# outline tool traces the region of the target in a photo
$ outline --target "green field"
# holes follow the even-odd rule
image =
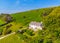
[[[4,36],[9,34],[7,33],[11,34],[8,32],[12,32],[10,33],[15,32],[17,33],[12,35],[11,35],[1,40],[0,39],[0,43],[60,43],[60,6],[55,7],[43,8],[42,8],[34,10],[26,11],[24,12],[20,12],[11,14],[9,15],[13,17],[13,21],[10,22],[2,26],[0,26],[0,29],[2,34],[0,36]],[[35,32],[32,30],[30,30],[29,31],[28,26],[31,21],[41,22],[42,21],[44,26],[43,30],[39,30]],[[1,25],[4,24],[4,19],[2,20],[3,17],[7,15],[5,14],[6,15],[2,14],[0,16],[0,23]],[[21,33],[17,31],[19,30],[23,30],[23,32]]]
[[[46,13],[47,16],[50,12],[53,12],[51,11],[55,8],[44,8],[40,9],[34,10],[23,12],[19,13],[11,14],[12,16],[16,21],[14,22],[21,23],[24,25],[26,25],[32,21],[37,21],[38,22],[42,21],[44,13]]]
[[[16,34],[14,34],[12,35],[0,40],[0,43],[24,43],[24,41],[19,38]]]

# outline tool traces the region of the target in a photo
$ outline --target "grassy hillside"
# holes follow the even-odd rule
[[[1,32],[2,31],[2,36],[6,35],[7,34],[7,35],[10,34],[9,32],[11,31],[11,34],[12,32],[16,32],[17,33],[8,37],[4,38],[4,39],[0,40],[0,43],[60,43],[59,39],[60,40],[60,7],[58,6],[58,7],[52,7],[52,8],[41,8],[41,9],[36,9],[36,10],[26,11],[26,12],[19,12],[19,13],[14,13],[14,14],[11,14],[12,17],[13,17],[13,21],[8,23],[8,24],[5,25],[4,26],[0,27]],[[40,22],[41,21],[43,22],[44,28],[43,30],[39,30],[39,31],[35,32],[34,31],[28,29],[28,27],[26,25],[28,25],[31,21],[37,21],[37,22]],[[5,21],[2,20],[2,17],[4,17],[5,15],[0,15],[1,21],[0,21],[0,24],[1,24]],[[18,30],[22,30],[22,32],[18,32]],[[3,31],[2,30],[3,30]]]
[[[60,20],[60,6],[56,8],[50,13],[50,14],[43,19],[45,26],[46,27],[52,28],[50,27],[55,28],[56,28],[60,27],[60,22],[59,24]]]
[[[4,23],[1,19],[0,21],[0,25]]]
[[[42,21],[43,16],[44,14],[47,15],[51,12],[53,12],[51,11],[55,8],[44,8],[40,9],[34,10],[23,12],[19,13],[11,14],[14,19],[16,19],[16,21],[15,22],[24,24],[25,25],[32,21],[38,21],[38,22]]]
[[[16,34],[12,34],[14,35],[11,35],[5,38],[0,40],[0,43],[26,43],[24,41],[19,38]]]

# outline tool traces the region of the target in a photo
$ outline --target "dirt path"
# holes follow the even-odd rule
[[[15,32],[12,33],[7,35],[6,35],[2,37],[0,37],[0,40],[5,38],[13,34],[15,34]]]

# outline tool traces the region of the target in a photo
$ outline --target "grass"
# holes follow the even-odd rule
[[[43,9],[31,10],[31,11],[26,11],[26,12],[19,12],[19,13],[15,13],[10,15],[11,15],[13,18],[15,20],[12,22],[2,27],[1,27],[0,28],[2,28],[3,29],[3,34],[6,30],[5,30],[6,29],[6,26],[10,25],[11,24],[13,25],[10,28],[7,29],[9,29],[12,30],[12,32],[15,32],[19,30],[21,26],[23,31],[26,25],[29,25],[29,24],[31,21],[36,21],[39,22],[43,20],[44,17],[48,16],[50,14],[52,15],[52,14],[56,14],[57,11],[59,15],[60,13],[58,11],[59,11],[59,8],[58,7],[53,7],[53,8],[42,8]],[[30,38],[29,36],[31,34],[31,32],[29,32],[30,30],[29,31],[26,30],[26,32],[24,33],[24,35],[20,35],[20,37],[17,34],[13,34],[13,35],[7,37],[1,40],[0,40],[0,43],[28,43],[23,40],[25,38],[25,40],[27,39],[25,37],[24,35],[28,36],[28,39],[27,40],[29,39],[29,41],[31,41],[32,42],[32,39],[31,40],[29,38]],[[37,34],[34,36],[34,38],[33,38],[33,42],[37,40],[38,41],[37,39],[37,36],[39,36],[38,39],[39,39],[39,37],[41,38],[44,38],[42,36],[39,36],[40,35],[42,34],[42,31],[41,34],[39,33],[39,34]],[[0,20],[0,24],[3,24],[4,22],[2,20]],[[47,29],[46,33],[48,34],[48,32],[49,30]],[[43,15],[46,14],[46,16]],[[49,35],[50,36],[50,34]],[[58,9],[58,10],[57,10]],[[52,13],[52,14],[51,13]],[[39,31],[40,32],[40,31]],[[27,34],[28,34],[28,35]],[[46,35],[46,34],[45,34]],[[48,36],[48,35],[47,35]],[[46,37],[46,36],[45,36]],[[21,37],[21,38],[20,38]],[[32,38],[32,37],[31,37]],[[36,37],[36,38],[35,38]],[[22,39],[23,38],[23,39]],[[35,39],[34,39],[35,38]],[[35,40],[36,39],[36,40]]]
[[[24,25],[28,25],[31,21],[35,21],[39,22],[42,21],[43,17],[43,15],[45,12],[47,16],[54,8],[44,8],[42,9],[33,10],[29,11],[23,12],[11,14],[11,15],[15,20],[16,23],[22,23]]]
[[[0,25],[3,24],[5,23],[1,20],[0,21]]]
[[[16,34],[14,34],[12,35],[7,37],[1,40],[0,39],[0,43],[26,43],[24,41],[19,38]]]

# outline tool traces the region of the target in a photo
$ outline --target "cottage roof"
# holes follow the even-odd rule
[[[42,22],[36,22],[34,21],[30,23],[30,25],[41,26],[42,26]]]

